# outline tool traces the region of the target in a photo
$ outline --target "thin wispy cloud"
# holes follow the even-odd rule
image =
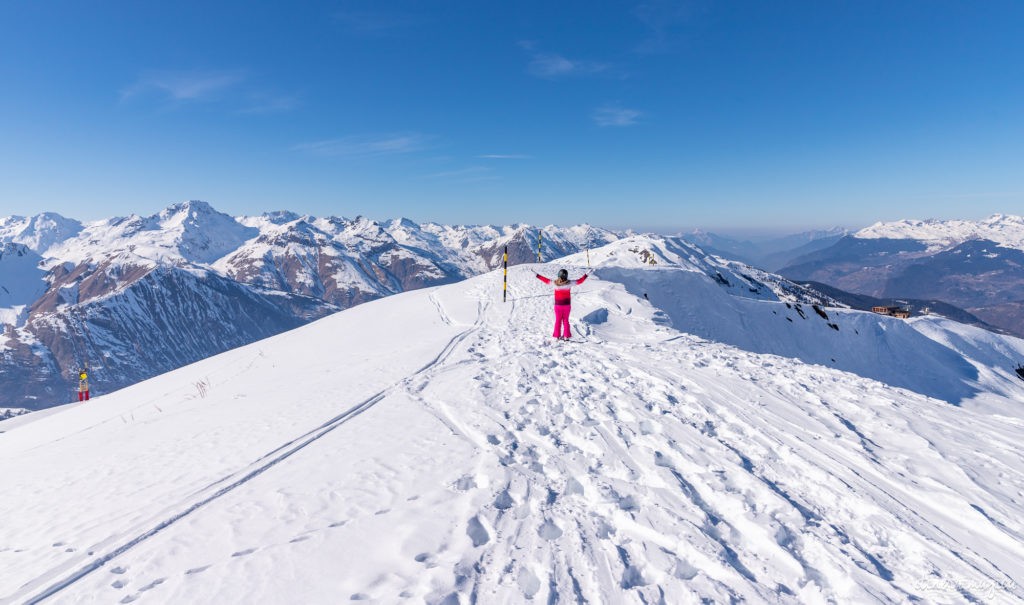
[[[254,81],[252,74],[244,70],[151,70],[143,74],[133,83],[120,91],[121,103],[136,102],[155,103],[166,108],[178,108],[200,103],[217,104],[225,111],[245,115],[262,115],[289,112],[300,105],[299,95],[283,94]]]
[[[207,101],[221,98],[224,94],[240,85],[247,78],[243,71],[154,71],[143,74],[138,80],[121,91],[121,101],[145,95],[159,95],[176,102]]]
[[[365,135],[355,135],[298,144],[293,146],[291,150],[319,156],[334,157],[340,156],[349,157],[364,157],[411,153],[421,151],[428,148],[430,138],[424,135],[414,133],[412,134]]]
[[[615,105],[607,105],[599,108],[593,112],[592,117],[596,124],[602,127],[625,127],[635,125],[643,113],[637,110],[625,108]]]
[[[522,41],[519,46],[531,54],[531,58],[527,68],[527,73],[536,77],[548,79],[554,79],[564,77],[594,75],[608,71],[610,67],[608,64],[594,61],[575,59],[571,59],[560,54],[538,50],[536,43],[529,41]]]

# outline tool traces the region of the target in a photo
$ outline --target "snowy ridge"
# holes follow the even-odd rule
[[[93,222],[87,225],[75,237],[66,239],[47,251],[47,255],[59,262],[71,262],[77,264],[116,255],[125,255],[162,263],[210,263],[257,235],[257,230],[244,226],[233,218],[215,210],[205,202],[190,201],[172,205],[155,215],[147,217],[134,215]]]
[[[747,296],[707,274],[717,266],[671,242],[636,237],[591,252],[592,277],[573,293],[573,342],[551,342],[551,291],[532,276],[566,266],[574,277],[586,271],[586,255],[510,269],[510,302],[502,303],[500,270],[454,284],[400,294],[349,309],[301,328],[203,361],[90,402],[17,418],[0,438],[6,488],[0,492],[0,519],[13,519],[0,546],[0,598],[18,602],[280,602],[335,603],[342,599],[388,603],[657,602],[1012,602],[1024,598],[1024,526],[1020,525],[1024,386],[1007,366],[1024,354],[1024,342],[928,317],[909,323],[861,312],[828,310],[828,319],[769,293]],[[862,356],[891,349],[902,361],[903,387],[794,356],[821,347]],[[756,350],[759,334],[740,344],[695,336],[696,318],[711,309],[721,315],[722,331],[759,327],[767,336],[800,344],[800,350],[767,354]],[[949,376],[946,389],[926,391],[937,367]]]
[[[310,217],[282,210],[257,217],[231,217],[198,200],[174,204],[154,215],[117,217],[84,225],[52,214],[0,219],[0,246],[20,246],[22,260],[0,259],[0,324],[7,325],[0,332],[0,405],[41,408],[62,403],[74,396],[78,369],[91,361],[95,393],[107,392],[348,307],[407,290],[454,282],[492,269],[500,263],[504,246],[508,246],[512,263],[534,259],[538,230],[521,224],[509,227],[420,225],[406,219],[380,222],[366,218]],[[545,227],[542,252],[548,259],[616,240],[619,235],[587,226],[569,228]],[[264,321],[253,320],[254,309],[261,309]],[[170,319],[182,317],[185,305],[184,326]],[[201,323],[187,321],[189,316],[203,318]]]
[[[81,223],[75,220],[65,218],[55,213],[43,213],[32,217],[11,216],[7,217],[0,217],[0,243],[12,242],[25,245],[31,250],[41,255],[46,255],[49,249],[53,246],[75,236],[82,231],[83,227]]]
[[[854,233],[854,237],[865,239],[911,239],[927,243],[931,249],[948,248],[970,240],[986,240],[993,241],[1004,247],[1024,250],[1024,216],[996,214],[982,221],[952,220],[904,220],[893,222],[880,222]]]

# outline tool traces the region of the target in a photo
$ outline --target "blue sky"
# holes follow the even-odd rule
[[[285,209],[312,214],[466,223],[590,224],[669,231],[697,226],[723,231],[794,230],[907,218],[979,218],[995,212],[1024,214],[1024,2],[997,1],[665,1],[638,2],[528,1],[366,2],[103,2],[11,0],[0,4],[0,216],[50,211],[85,220],[132,213],[151,214],[176,201],[202,198],[230,215]]]

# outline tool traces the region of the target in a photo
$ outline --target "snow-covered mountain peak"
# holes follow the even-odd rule
[[[229,215],[217,211],[205,201],[188,201],[170,206],[159,214],[160,230],[171,236],[169,246],[176,249],[183,258],[189,261],[201,263],[211,263],[236,249],[244,242],[258,235],[258,230],[245,226]]]
[[[161,221],[166,223],[179,222],[187,220],[200,221],[209,216],[216,215],[221,213],[213,208],[209,203],[199,200],[187,200],[187,201],[175,203],[162,210],[159,214]]]
[[[933,249],[951,247],[967,241],[979,239],[993,241],[1005,247],[1024,250],[1024,216],[995,214],[980,221],[931,219],[923,220],[903,220],[891,222],[879,222],[855,233],[854,236],[861,239],[909,239],[923,242]]]
[[[410,219],[405,217],[401,217],[387,222],[388,228],[420,229],[418,224]]]
[[[0,243],[11,242],[23,244],[38,254],[45,256],[50,248],[66,240],[75,236],[82,231],[83,226],[79,221],[66,218],[57,213],[46,212],[30,217],[13,216],[0,218]]]
[[[275,211],[264,213],[263,216],[273,223],[278,224],[282,224],[294,221],[302,218],[302,216],[294,212],[283,210]]]
[[[66,240],[49,250],[47,256],[77,263],[117,257],[126,252],[131,256],[151,261],[182,265],[189,263],[209,264],[236,249],[246,241],[258,235],[258,229],[243,224],[234,218],[216,210],[204,201],[188,201],[171,205],[157,214],[146,217],[135,214],[88,223],[75,237]]]
[[[372,248],[394,242],[394,240],[381,223],[360,215],[353,219],[346,221],[337,236],[339,240],[356,249],[363,249],[368,246]]]
[[[709,254],[697,246],[681,238],[649,234],[629,236],[589,251],[589,256],[594,267],[641,268],[653,269],[664,268],[680,269],[704,274],[714,278],[715,274],[733,273],[733,265],[739,266],[743,265],[719,259]],[[573,260],[586,259],[588,252],[582,252],[567,257]]]
[[[645,295],[667,283],[677,292],[689,291],[688,296],[725,296],[727,300],[732,298],[839,307],[846,307],[822,293],[743,263],[721,259],[678,237],[646,234],[629,236],[597,248],[569,255],[551,264],[572,267],[571,274],[589,271],[596,275],[624,283],[637,296]]]
[[[268,225],[279,225],[288,223],[299,218],[298,214],[286,211],[274,211],[272,212],[267,212],[257,215],[250,215],[236,216],[235,219],[238,223],[248,227],[259,229]]]
[[[687,262],[681,254],[684,249],[690,249],[687,245],[677,240],[671,249],[667,238],[653,235],[633,235],[589,251],[590,263],[595,267],[613,267],[626,268],[649,267],[672,267],[696,270],[694,263]],[[586,258],[587,252],[574,254],[566,258],[567,261],[578,261]]]

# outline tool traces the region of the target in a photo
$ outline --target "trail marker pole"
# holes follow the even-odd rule
[[[541,247],[543,230],[539,230],[538,234],[537,257],[537,261],[538,263],[542,262],[541,253]]]
[[[593,227],[588,225],[588,234],[586,243],[587,247],[587,260],[588,272],[591,268],[591,264],[589,251],[593,244]]]
[[[503,282],[503,302],[507,302],[507,273],[508,259],[507,244],[504,249],[503,260],[504,271]]]

